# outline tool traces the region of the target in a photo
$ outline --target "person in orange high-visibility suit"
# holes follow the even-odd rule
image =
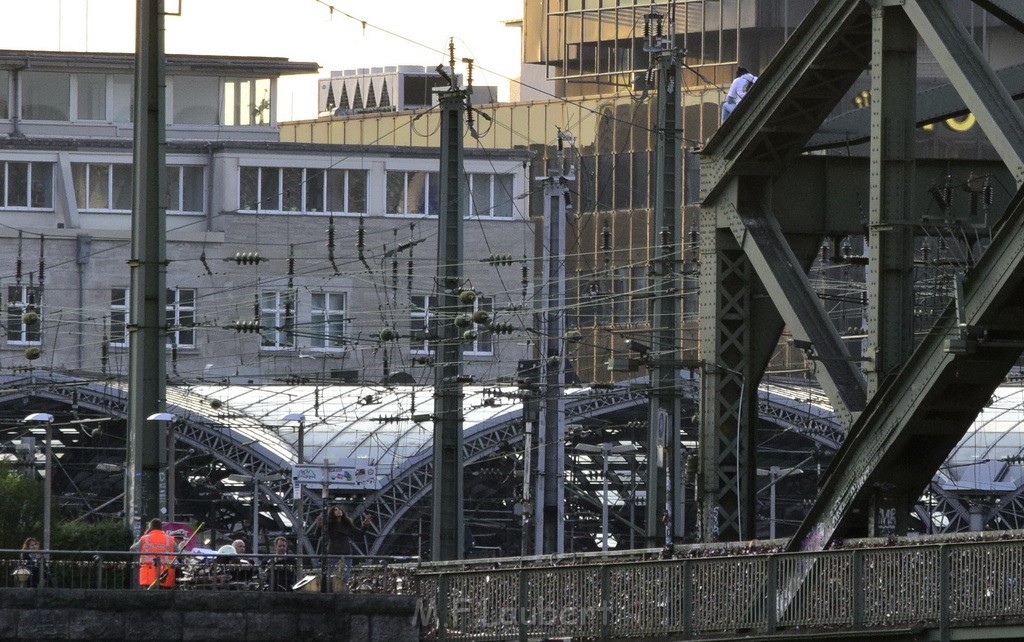
[[[162,523],[160,519],[153,518],[149,524],[149,530],[136,543],[132,545],[131,550],[141,553],[139,557],[139,587],[145,589],[153,587],[157,585],[161,588],[173,588],[175,584],[176,569],[173,563],[176,551],[173,537],[162,530]]]

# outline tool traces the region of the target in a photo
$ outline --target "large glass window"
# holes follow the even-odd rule
[[[103,121],[107,120],[107,83],[105,74],[98,74],[78,73],[76,77],[77,101],[77,120],[86,120]]]
[[[386,213],[393,214],[425,214],[435,216],[439,214],[439,176],[438,172],[406,171],[388,171],[386,181]]]
[[[511,218],[514,212],[513,203],[513,174],[492,174],[476,173],[466,175],[467,187],[466,191],[469,197],[467,212],[467,216],[485,216],[503,218]]]
[[[211,76],[174,76],[172,88],[172,123],[180,124],[217,125],[219,94],[219,79]]]
[[[294,347],[294,330],[296,314],[294,291],[262,291],[260,297],[261,349],[281,349]]]
[[[327,292],[314,292],[312,296],[310,324],[310,345],[315,348],[332,349],[340,349],[346,345],[346,297],[345,293]]]
[[[8,344],[26,345],[39,344],[41,340],[41,330],[42,322],[39,305],[41,292],[39,288],[32,286],[8,286],[7,316],[6,331]]]
[[[70,121],[70,73],[60,72],[22,71],[19,76],[21,84],[22,96],[21,119],[28,120]]]
[[[131,211],[132,170],[130,164],[72,163],[72,179],[78,206],[81,211],[102,212],[127,212]]]
[[[1,162],[0,167],[3,172],[0,199],[0,208],[9,209],[36,208],[53,210],[53,164],[41,162]]]
[[[169,212],[198,213],[204,212],[205,195],[204,166],[168,166],[166,184],[168,201],[167,206]]]
[[[367,192],[367,170],[252,167],[241,167],[240,172],[239,209],[243,211],[366,213]]]

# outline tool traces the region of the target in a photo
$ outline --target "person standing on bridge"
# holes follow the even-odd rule
[[[344,556],[343,582],[347,584],[351,578],[353,543],[353,537],[363,534],[372,523],[371,515],[366,515],[358,526],[340,505],[334,505],[328,512],[325,529],[322,516],[318,516],[316,522],[317,527],[321,529],[321,547],[326,546],[327,554],[332,557]]]
[[[157,588],[174,588],[176,571],[174,564],[176,549],[173,537],[163,531],[163,525],[161,519],[155,518],[149,522],[149,530],[135,543],[131,546],[130,551],[139,552],[139,587],[144,589]]]

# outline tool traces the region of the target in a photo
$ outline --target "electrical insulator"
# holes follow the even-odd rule
[[[922,246],[922,260],[926,263],[928,263],[930,259],[930,245],[926,244]]]
[[[990,177],[987,177],[982,187],[983,203],[984,205],[989,206],[993,204],[994,196],[994,189]]]
[[[820,258],[821,262],[826,263],[830,260],[830,252],[828,244],[826,240],[822,245],[820,249]]]
[[[942,199],[946,207],[946,208],[950,207],[952,201],[952,197],[953,189],[951,183],[947,180],[942,190]]]
[[[264,260],[258,252],[239,252],[235,254],[234,261],[240,265],[257,265]]]
[[[261,329],[259,322],[252,320],[240,320],[235,321],[230,327],[239,333],[258,333]]]
[[[609,251],[611,248],[611,232],[610,227],[606,219],[602,228],[601,235],[602,251]]]
[[[492,255],[480,260],[482,262],[497,266],[504,266],[511,265],[516,261],[512,255]]]
[[[364,222],[361,216],[359,220],[359,225],[357,231],[356,248],[360,256],[362,256],[365,248],[365,233]]]
[[[695,226],[691,228],[689,234],[690,242],[696,244],[699,240],[699,229]]]
[[[529,278],[529,269],[528,265],[524,262],[521,267],[521,280],[522,296],[525,300],[528,292]]]
[[[412,360],[412,364],[415,366],[431,366],[434,362],[433,358],[424,356],[422,357],[414,357]]]
[[[500,323],[498,324],[492,324],[489,329],[492,332],[496,334],[509,334],[514,333],[515,329],[511,323]]]

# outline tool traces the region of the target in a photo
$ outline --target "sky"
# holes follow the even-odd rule
[[[166,17],[166,53],[284,57],[292,60],[319,63],[324,78],[333,70],[394,65],[420,65],[432,68],[447,60],[447,40],[454,38],[456,59],[474,58],[474,85],[498,85],[500,99],[508,99],[508,79],[519,76],[520,52],[519,29],[506,26],[501,21],[522,18],[522,0],[165,0],[168,10],[182,15]],[[0,0],[0,48],[62,51],[133,52],[136,0]],[[279,93],[279,120],[316,116],[317,77],[307,76],[282,80]]]

